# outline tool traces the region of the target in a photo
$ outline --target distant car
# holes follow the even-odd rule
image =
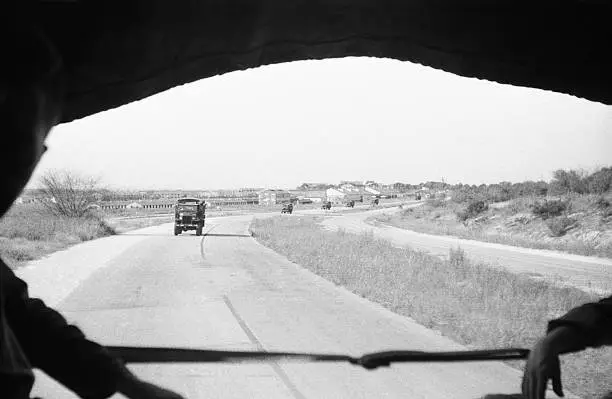
[[[174,234],[175,236],[187,230],[195,230],[197,236],[202,235],[203,228],[205,224],[205,216],[206,202],[196,198],[179,198],[175,206],[175,215]]]
[[[355,201],[353,200],[351,200],[347,202],[346,205],[347,207],[354,208],[355,205]]]
[[[292,205],[291,203],[284,206],[281,211],[281,214],[287,213],[292,214],[293,208],[293,203]]]
[[[332,206],[332,205],[331,201],[329,201],[325,202],[322,206],[321,209],[326,210],[331,210]]]

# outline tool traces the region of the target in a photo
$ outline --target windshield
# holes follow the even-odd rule
[[[473,349],[532,348],[545,333],[549,323],[580,305],[602,299],[612,291],[612,152],[612,112],[609,107],[564,95],[464,78],[406,62],[360,58],[298,62],[242,71],[196,82],[117,109],[57,127],[47,139],[48,150],[30,184],[0,224],[0,254],[27,283],[33,296],[41,297],[94,340],[104,345],[243,351],[274,351],[343,355],[341,360],[315,363],[278,359],[240,363],[158,363],[129,365],[134,374],[192,398],[472,398],[519,394],[524,361],[396,364],[370,371],[347,360],[380,350],[453,351]],[[612,364],[608,348],[564,356],[562,377],[566,394],[593,398],[607,390]],[[39,376],[33,396],[61,397],[63,391]],[[179,200],[185,197],[208,203],[204,216],[179,217],[175,212],[196,213],[197,203]]]
[[[179,204],[178,203],[177,208],[179,211],[194,211],[194,213],[197,209],[197,205],[185,204]]]

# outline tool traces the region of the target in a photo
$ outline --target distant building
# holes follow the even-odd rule
[[[318,191],[325,190],[328,188],[332,187],[332,185],[327,183],[304,183],[297,187],[298,190],[307,191]]]
[[[326,190],[289,190],[292,199],[294,199],[300,203],[311,203],[313,202],[318,203],[324,201],[327,197]]]
[[[309,190],[304,193],[304,200],[309,200],[317,203],[325,201],[327,199],[327,195],[326,190]]]
[[[341,181],[338,187],[338,188],[347,190],[358,189],[363,189],[365,186],[364,182],[358,181]]]
[[[266,205],[285,204],[291,202],[291,194],[289,191],[277,189],[266,189],[258,192],[258,199],[260,205]]]
[[[365,187],[365,191],[370,193],[374,195],[380,195],[381,193],[382,192],[371,187]]]
[[[345,191],[343,190],[338,189],[334,188],[330,188],[326,190],[326,197],[327,201],[331,201],[333,203],[343,203],[345,200],[347,195]]]
[[[377,196],[378,191],[370,187],[366,187],[364,184],[357,182],[349,182],[345,181],[335,190],[340,192],[344,195],[341,196],[336,193],[331,194],[335,198],[339,199],[330,201],[338,203],[350,201],[361,202],[365,202]]]

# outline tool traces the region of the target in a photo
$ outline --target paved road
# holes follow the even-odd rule
[[[347,231],[357,233],[367,231],[371,231],[378,237],[389,240],[398,245],[409,246],[438,256],[447,257],[450,249],[460,247],[465,250],[469,258],[505,268],[520,273],[525,273],[537,278],[544,278],[550,281],[554,281],[561,285],[569,285],[602,295],[610,295],[612,291],[612,259],[589,257],[567,254],[551,251],[529,249],[456,238],[448,236],[441,236],[418,233],[378,223],[374,225],[365,221],[376,213],[393,212],[393,210],[379,210],[371,212],[347,213],[328,218],[322,224],[331,229],[343,228]]]
[[[325,351],[358,355],[368,352],[389,349],[442,350],[459,349],[461,346],[403,317],[394,314],[308,272],[255,242],[247,233],[250,216],[209,219],[210,234],[202,238],[189,233],[174,237],[170,225],[158,226],[77,246],[20,270],[20,274],[31,283],[32,294],[46,298],[89,335],[107,345],[142,345],[304,351]],[[323,365],[282,363],[241,365],[142,365],[132,368],[139,375],[175,389],[191,398],[477,398],[487,394],[510,394],[518,392],[520,373],[502,363],[480,363],[399,365],[376,371],[366,371],[347,364],[329,364]],[[38,378],[35,395],[48,398],[72,397],[48,379]]]

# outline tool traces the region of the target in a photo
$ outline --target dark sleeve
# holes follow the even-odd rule
[[[560,326],[571,326],[580,330],[585,343],[587,347],[597,347],[605,345],[612,345],[612,296],[593,303],[588,303],[573,309],[563,316],[557,319],[550,321],[548,325],[548,332]]]
[[[22,348],[33,367],[39,368],[80,396],[86,398],[106,398],[115,393],[118,379],[125,371],[123,364],[108,353],[105,348],[86,339],[83,333],[76,327],[68,324],[60,314],[47,306],[40,300],[28,297],[27,284],[15,276],[13,272],[0,261],[1,282],[5,291],[5,305],[6,317]]]

